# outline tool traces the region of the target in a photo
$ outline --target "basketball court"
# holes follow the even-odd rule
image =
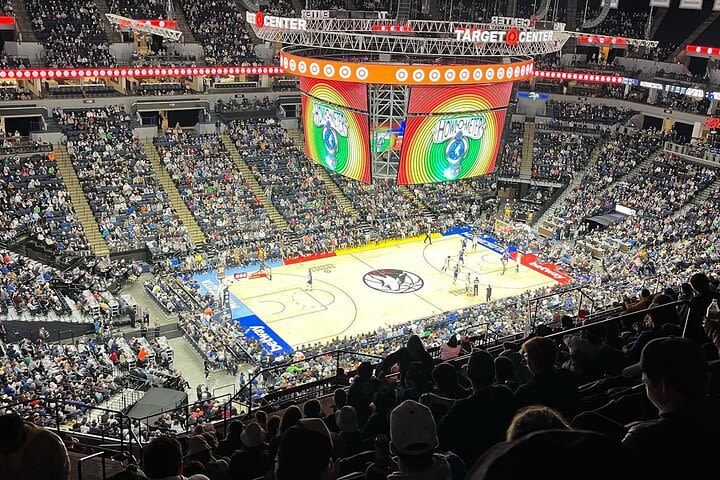
[[[458,234],[433,239],[432,245],[417,241],[378,248],[369,247],[350,250],[336,256],[294,264],[272,267],[271,279],[264,277],[233,280],[228,289],[242,310],[252,315],[266,334],[294,347],[312,342],[327,341],[339,336],[368,333],[381,326],[401,323],[485,302],[487,285],[492,285],[492,298],[496,299],[519,294],[527,290],[555,284],[555,280],[522,265],[517,273],[515,261],[510,260],[503,276],[500,254],[479,244],[475,251],[468,239],[464,261],[455,284],[453,277],[462,239]],[[471,295],[475,278],[479,281],[478,297]],[[447,256],[451,257],[450,268],[443,271]],[[470,294],[466,288],[466,276],[470,273]],[[309,272],[312,272],[312,286],[308,285]]]

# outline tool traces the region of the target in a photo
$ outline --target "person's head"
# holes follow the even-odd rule
[[[363,361],[365,362],[361,362],[357,369],[357,376],[364,379],[370,379],[372,376],[373,368],[371,363],[367,361]]]
[[[458,375],[455,367],[448,363],[442,363],[433,368],[432,375],[434,381],[437,386],[440,396],[447,392],[449,393],[452,389],[456,388],[458,384]]]
[[[187,458],[191,460],[197,460],[206,465],[209,463],[212,458],[211,447],[202,435],[191,436],[188,442],[188,449]]]
[[[399,457],[401,470],[411,471],[421,471],[432,465],[433,452],[439,443],[432,414],[426,406],[411,400],[406,400],[392,411],[390,417],[390,429],[391,451]]]
[[[261,426],[262,426],[266,425],[267,421],[267,413],[263,410],[257,410],[255,413],[255,418],[257,423]]]
[[[241,435],[241,441],[243,445],[246,449],[251,449],[256,448],[262,445],[264,441],[265,437],[265,432],[259,424],[254,422],[248,424]]]
[[[182,467],[183,476],[188,477],[195,475],[203,475],[207,476],[208,473],[206,467],[200,462],[196,460],[191,460],[184,463],[183,468]]]
[[[26,436],[23,419],[18,415],[13,413],[0,416],[0,432],[2,432],[2,441],[0,441],[0,453],[5,454],[11,454],[17,451],[25,441]]]
[[[574,326],[573,318],[571,316],[567,315],[562,315],[560,319],[561,327],[563,330],[567,330],[573,328]]]
[[[287,408],[283,414],[280,425],[280,430],[279,430],[281,434],[285,433],[288,429],[294,426],[303,416],[302,412],[298,407],[293,405],[293,406]]]
[[[499,356],[494,359],[495,370],[497,381],[500,383],[505,383],[503,382],[514,380],[515,376],[514,367],[512,361],[508,358],[504,356]]]
[[[333,398],[334,404],[337,410],[338,410],[347,404],[347,393],[345,389],[339,388],[334,391]]]
[[[391,388],[386,385],[381,385],[376,392],[373,398],[373,402],[375,406],[375,412],[388,412],[395,406],[396,398],[395,390]]]
[[[467,376],[475,390],[485,387],[491,384],[495,381],[495,367],[493,358],[486,350],[476,350],[472,352],[468,361]]]
[[[456,348],[458,345],[458,340],[456,335],[454,333],[449,339],[447,343],[447,345],[451,348]]]
[[[320,418],[322,415],[322,409],[321,405],[318,400],[314,399],[306,402],[303,407],[303,418]]]
[[[267,431],[268,435],[274,435],[278,432],[280,428],[281,420],[277,415],[274,415],[268,418],[267,427]]]
[[[298,478],[298,473],[302,472],[302,478],[309,480],[321,480],[326,474],[330,465],[333,447],[330,435],[324,423],[318,419],[304,419],[286,431],[281,439],[277,456],[276,473],[276,480],[294,480]]]
[[[232,420],[228,425],[226,435],[226,440],[236,441],[240,441],[240,436],[244,428],[244,426],[242,422],[238,420]]]
[[[693,288],[691,284],[686,282],[683,282],[680,286],[680,293],[686,297],[692,297],[693,293]]]
[[[167,436],[162,436],[154,439],[144,447],[143,458],[143,471],[149,478],[155,479],[180,475],[182,463],[182,448],[179,442],[175,437]]]
[[[557,349],[553,341],[545,337],[539,336],[530,339],[523,343],[521,349],[521,353],[525,356],[529,370],[534,375],[553,370],[557,354]]]
[[[709,279],[705,273],[700,272],[692,275],[690,279],[690,283],[694,291],[700,294],[708,293],[710,284]]]
[[[693,342],[682,338],[670,337],[651,340],[644,348],[641,355],[640,364],[648,398],[660,410],[671,403],[686,400],[696,400],[704,396],[707,382],[707,366],[699,346]]]
[[[409,350],[411,354],[418,354],[424,351],[425,349],[419,336],[417,335],[411,335],[408,340],[406,346],[408,350]]]
[[[541,430],[560,429],[570,429],[570,427],[560,413],[550,408],[543,405],[532,405],[519,410],[515,415],[507,431],[506,441],[514,441],[530,433]]]
[[[357,417],[355,409],[351,406],[345,406],[335,412],[336,423],[340,432],[347,433],[356,433],[359,429]]]
[[[650,311],[649,315],[655,328],[659,328],[668,323],[678,322],[676,310],[673,306],[667,308],[662,308]],[[664,294],[660,294],[655,297],[649,307],[657,307],[673,302],[672,298]]]
[[[641,291],[640,295],[643,299],[651,296],[651,292],[647,288],[643,288]]]
[[[421,388],[427,385],[427,381],[428,381],[424,365],[420,362],[412,362],[409,367],[406,374],[405,378],[405,382],[406,386],[411,387],[416,387]]]

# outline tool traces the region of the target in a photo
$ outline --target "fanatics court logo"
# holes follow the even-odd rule
[[[423,288],[424,282],[422,278],[414,273],[403,270],[393,269],[381,269],[368,272],[363,276],[363,281],[368,287],[378,291],[386,293],[401,294],[413,293]]]

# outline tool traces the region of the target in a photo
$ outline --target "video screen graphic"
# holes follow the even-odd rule
[[[334,81],[301,77],[299,87],[302,92],[319,100],[333,104],[341,107],[364,111],[368,111],[368,98],[366,85],[358,83]]]
[[[488,174],[494,171],[506,114],[506,110],[493,110],[484,112],[450,115],[417,116],[408,118],[400,161],[398,176],[398,184],[421,184],[464,179]]]
[[[303,116],[306,150],[307,156],[335,173],[369,184],[371,176],[369,129],[368,116],[303,95],[302,100]]]
[[[402,141],[405,129],[405,121],[398,123],[394,123],[389,127],[380,127],[373,131],[371,138],[371,149],[373,153],[381,154],[390,151],[400,151],[402,146]]]
[[[453,114],[469,112],[478,112],[500,108],[504,108],[508,106],[512,89],[512,83],[501,83],[503,84],[458,86],[446,87],[412,87],[408,109],[408,114]]]

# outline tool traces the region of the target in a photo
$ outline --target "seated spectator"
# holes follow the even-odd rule
[[[299,421],[297,425],[290,428],[283,434],[279,447],[275,475],[276,480],[296,480],[300,471],[305,480],[321,480],[329,478],[337,478],[337,469],[340,463],[332,463],[333,446],[330,434],[322,420],[318,419],[305,419]]]
[[[660,419],[640,423],[629,430],[622,443],[633,451],[646,474],[658,478],[675,478],[679,475],[702,475],[712,467],[714,455],[713,440],[720,429],[720,411],[706,398],[707,367],[699,347],[689,340],[671,337],[652,340],[644,348],[640,360],[647,396],[660,412]]]
[[[340,445],[335,446],[336,451],[342,452],[339,456],[345,458],[350,457],[366,450],[370,448],[370,440],[365,433],[359,430],[356,412],[351,406],[344,406],[335,413],[336,422],[339,430],[338,438]]]
[[[557,348],[552,340],[542,337],[534,337],[524,343],[521,350],[526,359],[528,367],[533,376],[530,383],[519,387],[515,392],[515,396],[518,406],[525,406],[539,404],[555,409],[567,416],[571,416],[575,414],[579,406],[579,397],[576,380],[572,373],[564,369],[556,369],[555,364],[557,356]]]
[[[487,351],[477,350],[472,353],[468,362],[467,375],[474,391],[470,397],[457,400],[451,403],[443,399],[425,396],[422,403],[450,403],[450,410],[438,421],[438,433],[441,449],[451,451],[459,456],[467,464],[471,464],[485,452],[490,446],[503,439],[516,408],[511,391],[506,387],[495,384],[495,371],[493,358]]]
[[[233,480],[252,480],[261,476],[271,468],[272,464],[272,460],[267,452],[267,448],[264,442],[265,437],[265,433],[259,424],[253,422],[248,424],[240,437],[242,445],[241,449],[233,454],[230,463],[230,475]]]
[[[154,439],[144,447],[142,469],[149,480],[168,480],[172,479],[185,480],[209,480],[207,476],[203,475],[194,475],[191,477],[186,477],[182,475],[182,448],[179,442],[175,437],[167,436],[163,436]]]
[[[507,431],[507,441],[510,442],[521,438],[533,432],[542,430],[571,429],[571,428],[561,414],[550,408],[541,405],[522,408],[515,415]]]
[[[70,475],[70,463],[67,451],[62,441],[55,433],[28,422],[24,422],[19,415],[6,413],[0,416],[0,432],[2,432],[2,441],[0,441],[0,479],[68,480]]]

